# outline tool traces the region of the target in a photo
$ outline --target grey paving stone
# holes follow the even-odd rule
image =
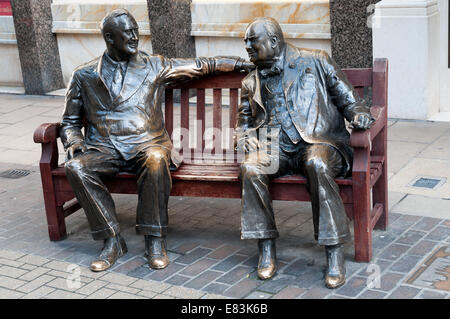
[[[396,243],[407,245],[414,245],[422,239],[427,233],[423,231],[414,230],[410,230],[406,232],[398,239],[397,239]]]
[[[355,297],[359,294],[366,288],[367,288],[367,278],[361,277],[353,277],[347,281],[343,286],[335,290],[336,293],[343,296],[351,297]]]
[[[110,283],[106,285],[105,288],[111,289],[117,291],[123,292],[125,293],[136,294],[141,290],[136,288],[113,283]]]
[[[170,288],[170,285],[163,283],[155,281],[148,280],[144,280],[140,279],[130,285],[130,287],[136,288],[139,289],[146,290],[158,293],[161,293]]]
[[[202,244],[199,242],[194,242],[182,243],[177,246],[178,247],[171,248],[168,241],[168,249],[176,253],[183,254],[185,254],[200,246]]]
[[[358,296],[358,299],[382,299],[386,297],[387,295],[387,293],[379,291],[371,290],[367,290],[362,293],[362,294]]]
[[[46,258],[34,255],[26,255],[17,260],[17,261],[25,263],[30,264],[37,266],[41,266],[44,265],[50,261]]]
[[[133,277],[142,279],[143,278],[150,275],[152,273],[156,271],[152,269],[146,264],[143,265],[127,273],[127,275]]]
[[[419,297],[419,298],[424,299],[444,299],[449,295],[444,293],[434,291],[424,290],[423,290]]]
[[[387,291],[385,292],[392,290],[404,277],[404,275],[390,272],[387,273],[381,276],[380,281],[380,287],[375,287],[372,289],[376,290]]]
[[[245,278],[244,279],[235,284],[226,290],[222,293],[226,296],[234,298],[242,298],[248,295],[259,286],[260,283],[258,281]]]
[[[303,292],[304,294],[305,290],[300,288],[289,286],[283,289],[272,297],[272,299],[293,299],[299,297]]]
[[[82,299],[85,297],[82,295],[71,292],[57,289],[45,296],[45,299]]]
[[[241,247],[227,244],[224,245],[212,252],[208,255],[208,258],[219,259],[219,260],[224,259],[241,249]]]
[[[198,275],[199,274],[212,266],[217,263],[217,259],[212,259],[208,258],[204,258],[197,261],[187,267],[180,272],[181,275],[184,275],[193,277]]]
[[[260,291],[254,291],[245,297],[245,299],[268,299],[272,298],[273,295],[272,294]]]
[[[12,260],[16,260],[25,255],[24,253],[14,251],[6,250],[0,250],[0,258],[2,258]]]
[[[0,276],[0,287],[1,287],[9,289],[14,290],[27,283],[26,282],[26,281],[21,280],[5,276],[1,275]]]
[[[224,291],[230,287],[231,286],[223,284],[215,283],[216,282],[212,283],[203,288],[202,289],[202,290],[211,294],[218,294],[222,295]]]
[[[233,284],[239,281],[247,276],[253,269],[249,267],[242,266],[238,266],[220,277],[216,280],[217,282],[229,284]]]
[[[398,232],[402,232],[406,230],[414,225],[420,220],[423,218],[420,216],[406,215],[402,215],[394,221],[391,221],[388,227],[389,232],[390,231],[394,230]]]
[[[191,264],[210,253],[213,250],[209,249],[201,248],[197,248],[182,256],[177,259],[177,263],[184,264]]]
[[[283,289],[296,281],[296,277],[294,276],[280,274],[278,275],[277,275],[273,278],[264,281],[264,283],[257,289],[260,291],[266,292],[271,294],[275,294],[279,293]]]
[[[410,246],[403,245],[397,244],[393,244],[389,246],[377,257],[384,259],[391,260],[395,260],[401,257],[410,247]]]
[[[192,277],[189,277],[178,274],[175,275],[165,280],[164,282],[170,284],[175,285],[179,285],[181,286],[188,281],[192,279]]]
[[[283,269],[283,273],[292,275],[297,276],[303,275],[303,274],[308,271],[312,269],[310,268],[313,267],[315,263],[314,259],[310,258],[302,258],[295,261],[295,262],[288,266]]]
[[[98,280],[96,280],[89,283],[83,287],[77,290],[76,292],[80,294],[87,295],[91,295],[108,284],[109,283],[104,281]]]
[[[358,276],[363,277],[367,277],[374,274],[375,272],[379,271],[380,274],[384,272],[386,269],[392,265],[392,261],[388,260],[379,259],[375,259],[374,261],[369,263],[362,267],[361,271],[358,272]]]
[[[223,274],[223,273],[215,271],[209,270],[207,270],[201,274],[191,280],[184,285],[185,286],[189,288],[198,289],[200,289],[216,279],[217,278]]]
[[[184,287],[173,286],[163,292],[166,296],[167,295],[177,298],[192,299],[198,299],[202,297],[205,293],[200,291]]]
[[[115,292],[115,293],[108,297],[106,298],[109,299],[146,299],[144,296],[140,296],[135,294],[132,294],[124,292],[118,291],[120,292]]]
[[[50,287],[45,286],[41,286],[43,287],[40,287],[30,293],[26,294],[21,298],[24,299],[39,299],[43,298],[52,292],[56,290],[55,289]]]
[[[153,272],[149,275],[143,279],[147,279],[159,281],[163,281],[167,279],[169,277],[180,271],[182,269],[184,269],[184,265],[181,265],[177,263],[170,263],[165,269],[161,269]]]
[[[118,265],[112,269],[110,270],[123,274],[128,274],[139,268],[144,265],[148,268],[147,261],[144,257],[140,256],[137,256],[123,263]]]
[[[238,265],[242,263],[244,260],[248,259],[248,256],[235,254],[225,259],[216,265],[212,268],[214,270],[226,272]]]
[[[391,293],[387,298],[392,299],[411,299],[415,297],[420,291],[420,289],[415,288],[407,286],[400,286]]]
[[[43,275],[15,289],[18,291],[25,293],[29,293],[43,286],[49,282],[55,280],[55,277],[46,275]]]
[[[127,286],[131,284],[137,280],[136,278],[131,277],[121,274],[109,272],[102,276],[102,280],[120,285]]]
[[[293,282],[290,284],[297,286],[301,288],[308,288],[320,286],[323,286],[324,274],[323,268],[315,267],[297,277],[297,279]]]
[[[405,255],[390,267],[390,271],[400,272],[407,273],[414,269],[418,264],[422,257],[419,256]]]
[[[100,289],[96,291],[87,297],[86,299],[106,299],[118,291],[106,288],[100,288]]]
[[[20,292],[3,288],[0,288],[0,299],[18,299],[25,295],[24,294]]]
[[[428,231],[430,230],[440,223],[442,220],[438,218],[426,217],[425,217],[412,227],[412,228],[416,230]]]
[[[427,240],[422,240],[417,243],[409,252],[408,250],[408,255],[425,256],[429,254],[433,251],[437,244],[436,242]]]
[[[19,268],[7,266],[0,266],[0,275],[6,276],[14,278],[18,278],[27,273],[27,271]]]
[[[438,226],[429,233],[429,234],[424,238],[428,240],[441,241],[446,240],[450,235],[450,228],[442,226]]]
[[[316,287],[311,289],[301,296],[301,299],[324,299],[328,296],[332,294],[332,290],[325,288],[320,287]]]

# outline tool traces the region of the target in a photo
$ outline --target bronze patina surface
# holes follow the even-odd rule
[[[315,237],[319,244],[326,246],[327,266],[325,285],[330,288],[340,287],[345,281],[345,267],[341,244],[351,239],[348,221],[338,187],[334,181],[335,177],[347,175],[351,168],[352,150],[349,144],[350,137],[345,125],[346,118],[354,129],[368,129],[372,121],[369,109],[361,100],[343,73],[328,54],[323,51],[298,48],[285,42],[279,25],[273,18],[258,18],[247,26],[244,40],[250,59],[257,67],[242,82],[241,100],[235,132],[238,148],[245,152],[245,159],[241,165],[242,199],[241,239],[258,239],[260,255],[257,273],[262,280],[274,276],[276,268],[275,240],[279,235],[277,230],[268,186],[271,179],[287,174],[300,173],[306,175],[312,204]]]
[[[65,108],[61,124],[60,135],[67,153],[65,169],[69,181],[78,200],[86,213],[94,240],[105,240],[104,251],[90,268],[99,272],[110,267],[126,250],[126,245],[121,237],[114,202],[101,178],[123,171],[135,172],[138,176],[138,203],[136,219],[136,232],[145,236],[146,248],[150,266],[158,269],[166,267],[169,262],[165,248],[165,238],[168,226],[167,206],[171,188],[170,165],[177,168],[183,159],[172,148],[172,142],[164,126],[163,112],[161,107],[164,89],[167,85],[200,77],[208,74],[238,70],[247,70],[253,65],[240,58],[230,57],[179,59],[147,54],[138,50],[139,32],[137,22],[127,10],[119,9],[108,14],[100,24],[107,48],[102,56],[77,68],[74,72],[67,90]],[[84,120],[86,124],[84,135],[82,131]]]

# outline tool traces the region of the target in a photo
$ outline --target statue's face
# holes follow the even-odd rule
[[[271,61],[274,57],[276,52],[274,46],[277,46],[277,41],[271,38],[267,33],[262,23],[255,23],[248,28],[245,34],[244,40],[245,42],[247,52],[249,56],[250,61],[256,64]]]
[[[122,15],[116,18],[117,26],[111,30],[110,35],[111,43],[113,47],[119,54],[121,57],[128,58],[138,52],[139,35],[138,26],[134,18],[127,15]]]

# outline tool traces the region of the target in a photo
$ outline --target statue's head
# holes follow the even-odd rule
[[[128,60],[133,55],[135,55],[138,51],[139,36],[138,25],[136,21],[129,11],[122,9],[117,9],[107,14],[103,19],[100,26],[109,53],[115,58],[122,60]]]
[[[247,26],[244,39],[250,61],[257,65],[260,64],[272,63],[281,53],[285,46],[284,37],[280,26],[275,19],[263,17],[264,18],[257,18]]]

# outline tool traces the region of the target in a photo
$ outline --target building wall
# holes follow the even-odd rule
[[[21,67],[15,32],[13,19],[9,4],[10,3],[0,2],[2,11],[0,13],[0,70],[0,86],[15,87],[23,87],[23,80]]]
[[[57,39],[64,81],[67,84],[73,71],[76,67],[93,59],[103,54],[106,47],[100,31],[100,23],[103,17],[109,12],[119,8],[123,8],[129,10],[138,22],[140,35],[140,49],[149,53],[152,52],[147,6],[147,1],[124,1],[112,0],[108,1],[100,0],[53,0],[51,9],[53,18],[53,26],[52,31],[57,35]]]

